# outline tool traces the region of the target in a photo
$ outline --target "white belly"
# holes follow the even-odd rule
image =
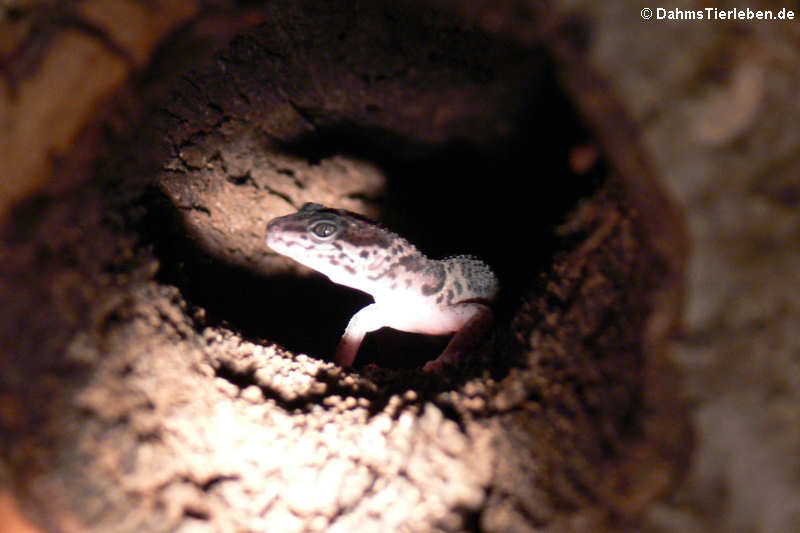
[[[441,306],[430,300],[417,297],[404,298],[400,296],[376,301],[380,306],[386,326],[403,331],[422,334],[439,335],[447,334],[460,330],[464,325],[474,314],[474,304],[459,304],[451,306]]]

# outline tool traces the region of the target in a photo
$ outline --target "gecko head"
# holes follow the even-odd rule
[[[391,234],[376,224],[355,213],[343,210],[329,208],[316,203],[306,203],[295,213],[272,219],[267,226],[266,243],[274,251],[326,275],[337,282],[353,286],[345,279],[356,276],[365,260],[365,253],[377,248],[386,249],[391,243]]]
[[[295,255],[305,255],[313,250],[319,251],[329,248],[343,230],[344,225],[334,211],[326,208],[320,204],[306,203],[295,213],[272,219],[267,226],[266,242],[268,246],[278,253],[297,259]]]

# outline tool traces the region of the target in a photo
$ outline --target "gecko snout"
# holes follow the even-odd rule
[[[265,238],[267,246],[275,250],[275,246],[282,242],[281,236],[281,221],[277,219],[272,219],[267,225]]]

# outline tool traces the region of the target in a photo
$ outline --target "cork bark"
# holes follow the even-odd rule
[[[686,465],[691,439],[665,351],[681,307],[686,246],[680,217],[660,190],[637,135],[609,88],[584,60],[582,24],[553,12],[532,12],[521,32],[510,3],[497,12],[464,12],[444,2],[360,2],[343,5],[309,2],[124,2],[112,10],[105,2],[17,3],[6,9],[0,22],[12,30],[3,44],[4,122],[12,124],[0,141],[11,150],[3,171],[17,178],[6,190],[0,254],[2,479],[26,515],[41,531],[599,531],[632,519],[673,485]],[[472,252],[494,266],[503,285],[494,331],[478,351],[440,376],[419,370],[441,348],[441,340],[384,332],[369,337],[354,369],[339,369],[330,359],[345,322],[369,297],[333,284],[271,252],[264,244],[266,222],[309,201],[360,211],[397,230],[433,257]],[[73,63],[58,62],[63,50],[72,50]]]

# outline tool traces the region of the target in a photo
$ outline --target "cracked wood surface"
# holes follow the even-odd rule
[[[4,27],[0,55],[3,77],[0,87],[0,150],[4,155],[0,160],[0,216],[16,201],[48,182],[57,173],[65,174],[62,161],[75,162],[77,140],[87,145],[85,157],[94,157],[100,133],[86,131],[98,117],[98,112],[116,92],[120,91],[134,74],[148,64],[154,50],[167,36],[192,19],[197,12],[197,1],[173,0],[161,3],[159,9],[151,9],[146,3],[131,0],[118,2],[4,2],[0,9],[0,22]]]

